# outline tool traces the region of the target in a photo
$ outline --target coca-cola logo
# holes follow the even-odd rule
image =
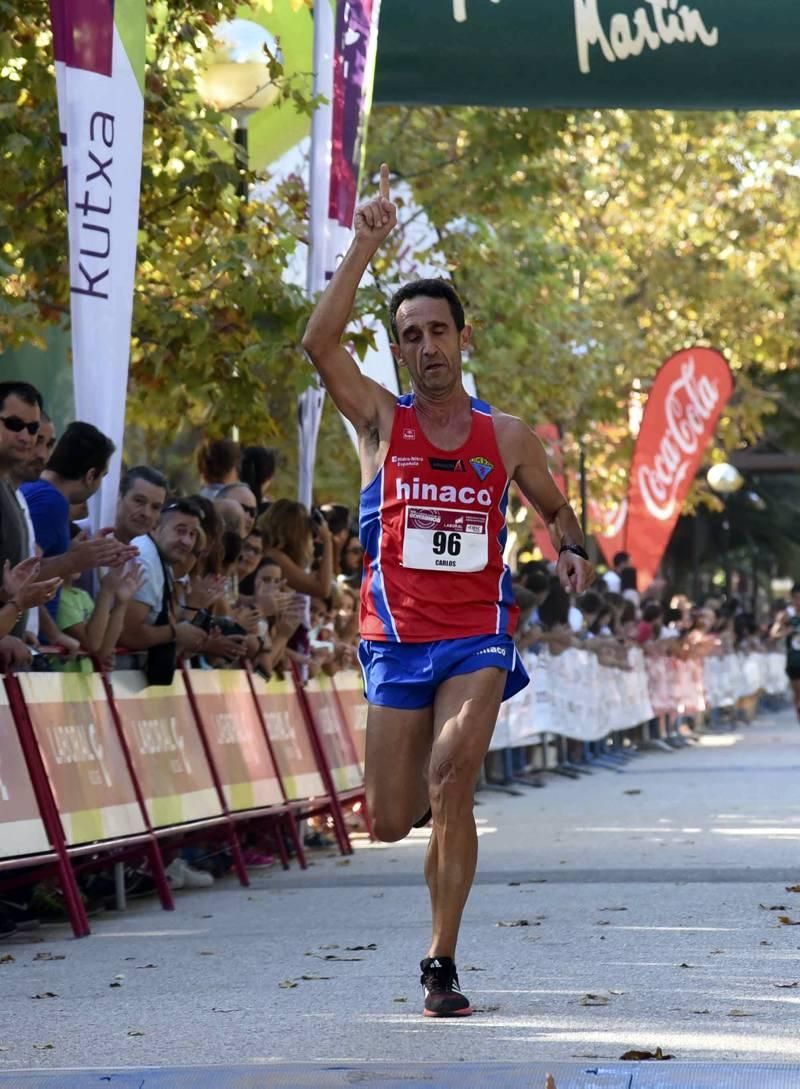
[[[701,439],[706,434],[708,421],[712,418],[722,398],[719,384],[706,375],[695,376],[695,359],[690,355],[682,366],[680,375],[668,389],[664,404],[664,431],[652,459],[639,466],[637,477],[638,487],[647,510],[656,520],[667,521],[674,516],[678,493],[701,448]]]

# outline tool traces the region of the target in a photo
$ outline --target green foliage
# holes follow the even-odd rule
[[[295,393],[307,384],[309,373],[298,350],[299,333],[309,309],[302,292],[283,278],[294,248],[304,243],[307,199],[303,181],[292,177],[271,188],[269,198],[244,204],[237,196],[239,176],[229,119],[205,107],[195,92],[196,72],[216,21],[236,15],[235,0],[195,3],[156,0],[148,5],[147,71],[140,222],[127,419],[149,449],[168,443],[180,429],[200,428],[209,433],[228,433],[235,423],[244,442],[263,442],[293,431]],[[0,3],[3,33],[0,37],[0,151],[4,180],[0,235],[3,282],[0,291],[0,345],[3,349],[27,342],[42,343],[42,328],[68,316],[67,244],[48,4],[43,0],[16,5]],[[280,109],[310,108],[296,87],[288,86]]]
[[[384,158],[412,187],[416,202],[426,207],[437,234],[432,250],[445,255],[475,325],[476,353],[471,361],[481,394],[531,421],[557,422],[566,434],[565,451],[574,471],[579,437],[584,436],[594,498],[621,491],[630,459],[631,441],[626,432],[628,400],[635,378],[645,392],[659,365],[673,352],[691,344],[710,344],[724,351],[736,375],[737,392],[718,429],[720,446],[729,451],[756,439],[779,402],[765,387],[770,376],[787,369],[796,355],[796,323],[800,316],[797,161],[800,151],[800,125],[795,118],[774,114],[677,114],[661,112],[586,111],[578,113],[394,108],[374,111],[367,160],[373,180]],[[382,281],[391,282],[406,244],[401,236],[375,266]]]

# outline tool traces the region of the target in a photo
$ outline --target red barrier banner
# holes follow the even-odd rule
[[[733,380],[728,364],[720,352],[706,348],[693,348],[677,352],[661,366],[648,397],[637,442],[630,476],[626,546],[638,575],[639,589],[646,589],[656,574],[687,494],[722,411],[733,390]]]
[[[152,826],[158,828],[221,816],[222,809],[182,677],[178,672],[171,686],[148,686],[144,674],[136,671],[115,671],[111,677],[115,704]]]
[[[19,675],[19,684],[60,816],[68,846],[139,834],[147,831],[100,676],[92,674],[34,673]]]
[[[188,670],[188,683],[193,693],[220,780],[228,809],[238,811],[283,804],[283,796],[246,674],[238,670]]]
[[[361,768],[363,769],[365,761],[368,705],[364,695],[363,679],[359,672],[349,670],[337,673],[333,679],[334,688],[338,694],[343,712],[353,741]]]
[[[47,834],[40,814],[35,794],[5,689],[0,684],[0,858],[11,858],[47,852],[51,849]]]
[[[363,773],[358,764],[354,745],[347,733],[330,677],[322,675],[307,683],[304,689],[310,710],[314,720],[337,793],[363,786]]]
[[[287,798],[292,801],[313,797],[321,797],[327,793],[321,777],[293,682],[286,680],[271,680],[268,684],[257,674],[253,674],[252,681]]]

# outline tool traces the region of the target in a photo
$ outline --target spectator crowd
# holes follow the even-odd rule
[[[122,476],[114,524],[94,533],[88,528],[87,502],[99,489],[114,451],[114,443],[91,424],[73,421],[58,436],[38,391],[28,383],[0,382],[0,669],[91,671],[94,667],[143,669],[151,683],[169,684],[181,655],[197,668],[239,668],[246,659],[265,679],[297,670],[303,678],[355,667],[363,552],[357,532],[357,511],[334,503],[309,510],[296,501],[270,494],[276,459],[272,451],[223,439],[208,440],[197,453],[200,486],[194,495],[174,495],[160,469],[146,465],[127,466]],[[557,655],[576,645],[597,654],[604,664],[625,666],[627,648],[639,645],[647,656],[699,656],[778,645],[785,649],[800,714],[800,585],[795,586],[791,602],[774,602],[770,615],[755,617],[740,601],[712,593],[699,602],[671,594],[658,578],[640,595],[628,556],[621,552],[593,588],[574,599],[561,588],[552,564],[529,562],[514,573],[515,596],[521,612],[516,638],[520,649]],[[211,883],[213,874],[180,857],[169,868],[174,886]],[[9,903],[0,903],[0,935],[14,925]],[[325,845],[325,829],[310,827],[305,842]],[[249,855],[252,865],[269,864],[269,852],[255,849]]]

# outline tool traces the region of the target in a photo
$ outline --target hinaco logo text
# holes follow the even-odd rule
[[[488,507],[492,506],[493,500],[490,490],[486,488],[476,489],[470,486],[457,487],[450,485],[439,486],[433,483],[421,482],[418,477],[414,477],[410,483],[399,479],[396,480],[396,498],[401,501],[428,501],[448,504],[455,503],[467,505],[474,504]]]

